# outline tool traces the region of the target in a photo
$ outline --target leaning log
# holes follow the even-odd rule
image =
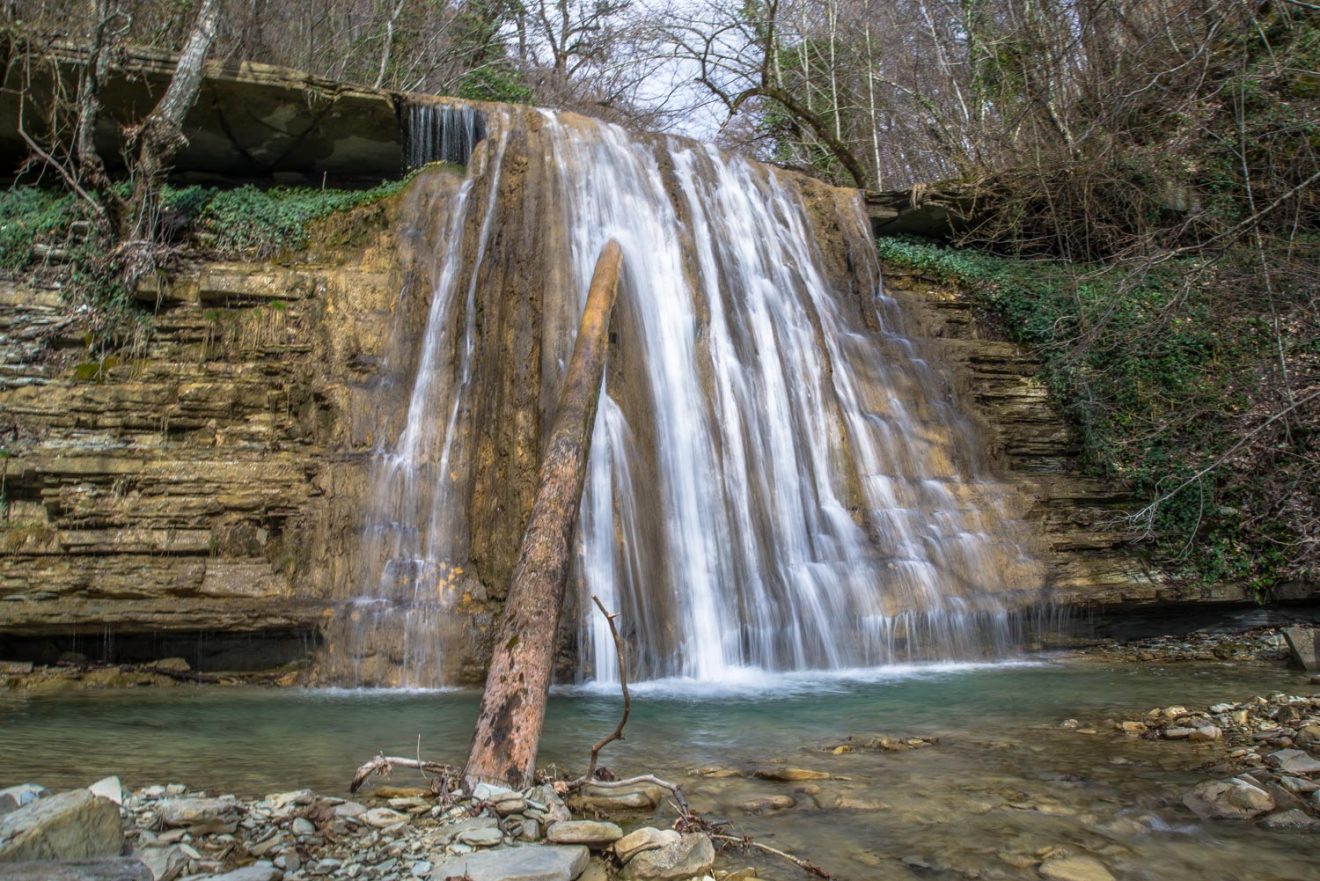
[[[511,581],[495,643],[474,735],[463,777],[469,787],[481,781],[519,788],[532,784],[553,665],[555,639],[572,556],[572,536],[579,507],[608,344],[608,329],[621,271],[622,255],[618,242],[609,241],[598,258],[540,471],[539,483]]]

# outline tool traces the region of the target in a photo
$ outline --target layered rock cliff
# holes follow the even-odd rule
[[[443,225],[462,180],[453,170],[429,169],[403,194],[324,222],[306,252],[259,264],[200,262],[180,267],[137,295],[155,318],[142,344],[103,362],[83,362],[83,329],[54,292],[20,280],[0,285],[0,325],[5,331],[0,378],[6,523],[0,560],[0,655],[49,659],[70,648],[118,660],[184,654],[199,667],[275,662],[304,653],[323,636],[343,638],[329,622],[361,614],[344,603],[361,594],[369,524],[371,454],[381,440],[399,437],[437,283],[435,240],[444,234],[489,238],[489,254],[470,278],[474,295],[465,318],[480,325],[468,380],[480,392],[461,416],[467,426],[461,492],[466,545],[434,589],[452,597],[445,681],[478,679],[490,622],[501,601],[531,500],[545,414],[552,399],[573,310],[547,304],[546,291],[563,286],[562,271],[536,255],[560,233],[546,156],[535,141],[544,118],[529,112],[508,134],[504,171],[465,195],[491,207],[454,232]],[[990,440],[987,458],[1005,496],[1027,511],[1049,601],[1068,607],[1182,599],[1150,572],[1126,541],[1121,516],[1131,502],[1120,489],[1077,475],[1074,439],[1034,376],[1039,365],[977,318],[965,293],[893,270],[887,282],[920,338],[916,344],[950,377],[957,410],[974,414]],[[652,431],[629,361],[635,329],[623,324],[612,359],[611,392],[641,431]],[[823,267],[835,292],[863,314],[870,310],[859,257],[844,247],[826,247]],[[795,178],[817,238],[848,240],[837,228],[842,191]],[[364,652],[380,661],[370,680],[389,683],[399,639],[387,632]],[[1228,589],[1218,599],[1242,599]]]

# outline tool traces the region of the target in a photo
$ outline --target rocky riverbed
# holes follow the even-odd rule
[[[599,881],[616,876],[627,881],[678,881],[694,877],[733,881],[754,876],[754,870],[715,869],[716,849],[707,835],[639,824],[626,833],[618,823],[594,819],[575,819],[561,794],[565,786],[546,784],[519,792],[479,784],[472,793],[453,792],[440,796],[426,788],[380,787],[361,801],[297,790],[250,800],[188,789],[180,783],[128,790],[113,776],[82,789],[53,794],[32,783],[0,791],[0,878],[34,881],[68,870],[70,878],[125,881],[300,881],[304,879],[351,879],[355,881],[496,881],[516,878],[525,881]],[[598,815],[618,805],[654,808],[662,795],[656,786],[640,785],[616,790],[586,787],[570,800],[580,814]],[[96,863],[60,869],[54,861],[100,860]]]
[[[1182,803],[1202,820],[1254,821],[1267,830],[1320,831],[1320,715],[1320,695],[1302,696],[1277,693],[1241,702],[1224,702],[1200,708],[1172,705],[1154,708],[1140,717],[1105,721],[1100,725],[1131,738],[1210,745],[1203,770],[1212,777],[1184,794]],[[1061,727],[1090,735],[1098,733],[1097,726],[1086,726],[1074,719],[1064,721]]]

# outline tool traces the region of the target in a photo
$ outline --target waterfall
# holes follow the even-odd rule
[[[1011,649],[1018,612],[1042,585],[1015,492],[988,476],[977,431],[959,411],[949,380],[910,337],[900,304],[885,293],[859,196],[677,138],[632,135],[617,127],[568,115],[516,111],[484,118],[491,131],[453,198],[435,252],[434,288],[403,429],[375,458],[359,588],[341,644],[360,657],[385,626],[405,684],[435,684],[454,633],[456,597],[478,582],[475,572],[521,538],[508,519],[506,484],[528,424],[548,423],[597,254],[611,237],[622,243],[625,265],[578,529],[578,676],[608,681],[619,676],[609,632],[589,601],[592,593],[621,615],[634,677],[726,680],[745,671],[836,670],[910,660],[991,656]],[[535,346],[515,355],[506,323],[528,311],[538,304]],[[538,384],[515,404],[523,372]]]
[[[476,144],[486,137],[485,119],[482,112],[470,106],[424,103],[408,103],[405,108],[404,142],[405,146],[405,170],[417,168],[431,162],[440,161],[458,165],[467,165]]]

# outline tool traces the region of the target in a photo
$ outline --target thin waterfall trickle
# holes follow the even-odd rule
[[[452,612],[461,591],[468,550],[461,473],[469,469],[460,416],[470,384],[475,331],[477,272],[490,238],[497,190],[493,185],[479,203],[473,203],[474,182],[484,177],[499,180],[507,135],[502,131],[446,204],[450,212],[439,243],[432,243],[432,266],[420,276],[431,281],[430,304],[402,431],[395,443],[378,447],[371,466],[369,506],[360,553],[359,593],[341,613],[330,642],[333,650],[323,664],[330,679],[351,683],[426,687],[444,683],[444,646],[453,633]],[[464,232],[475,212],[479,220],[474,254],[466,254]],[[476,143],[469,141],[468,158]]]
[[[406,107],[404,139],[405,147],[405,170],[418,168],[430,162],[440,161],[460,165],[468,164],[476,144],[486,137],[486,125],[484,113],[470,106],[427,103],[409,103]]]
[[[903,661],[994,657],[1012,651],[1043,585],[1019,494],[990,475],[976,427],[960,412],[950,383],[906,327],[902,305],[885,293],[860,196],[678,138],[633,135],[615,126],[566,114],[519,110],[463,117],[463,107],[417,107],[408,163],[450,156],[443,131],[465,131],[468,168],[431,240],[433,292],[402,428],[374,457],[357,594],[337,616],[326,679],[433,686],[453,679],[451,653],[464,615],[488,615],[503,593],[539,454],[598,252],[612,238],[624,248],[624,270],[578,527],[577,676],[611,682],[619,673],[608,629],[592,609],[593,593],[620,615],[633,677],[727,680],[748,671],[837,670]],[[401,667],[397,673],[363,672],[382,658]]]

